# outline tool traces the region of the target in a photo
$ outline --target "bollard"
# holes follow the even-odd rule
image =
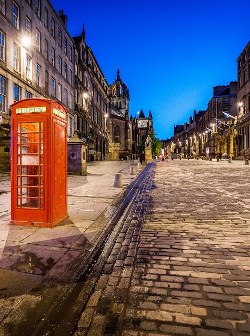
[[[123,181],[122,174],[120,173],[119,173],[115,174],[114,188],[115,187],[117,187],[122,188],[123,186]]]
[[[135,175],[136,174],[135,170],[135,166],[131,166],[130,169],[130,175]]]
[[[138,170],[141,169],[141,164],[142,163],[138,162],[137,167]]]
[[[249,165],[249,160],[247,159],[245,159],[245,165]]]

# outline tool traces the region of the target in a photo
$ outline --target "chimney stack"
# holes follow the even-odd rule
[[[67,19],[68,19],[66,15],[65,15],[63,10],[59,10],[58,14],[62,21],[65,27],[67,28]]]

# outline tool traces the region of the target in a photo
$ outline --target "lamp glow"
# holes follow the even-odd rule
[[[23,47],[25,47],[26,48],[31,46],[31,41],[30,37],[26,36],[25,35],[22,39],[22,43]]]

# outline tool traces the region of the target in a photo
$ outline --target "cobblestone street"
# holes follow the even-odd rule
[[[216,162],[197,160],[175,160],[166,162],[157,162],[155,173],[151,171],[147,180],[132,205],[121,231],[118,236],[100,277],[79,322],[75,336],[99,336],[104,335],[141,336],[180,335],[203,336],[250,336],[250,330],[250,168],[241,161],[234,161],[231,165],[226,161]]]

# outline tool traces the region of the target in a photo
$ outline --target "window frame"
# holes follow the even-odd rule
[[[28,36],[30,37],[32,33],[32,24],[31,20],[27,15],[25,18],[25,31],[27,35]],[[29,22],[29,27],[27,26],[27,22]],[[27,29],[28,28],[30,29]]]
[[[16,2],[14,1],[13,0],[12,7],[12,24],[15,28],[19,30],[20,24],[20,8]],[[15,14],[14,10],[16,7],[17,11]]]
[[[36,27],[36,36],[35,34],[36,47],[39,52],[41,52],[41,33]]]
[[[40,19],[41,17],[41,0],[35,0],[35,13]]]
[[[0,75],[0,112],[2,113],[6,113],[7,101],[7,80],[5,76]]]
[[[25,67],[26,67],[25,70],[26,79],[32,81],[32,57],[28,54],[26,52]]]
[[[37,63],[36,66],[36,85],[40,87],[41,72],[41,65]]]
[[[58,83],[57,98],[61,103],[62,101],[62,84],[60,83]]]
[[[54,37],[55,39],[55,21],[53,17],[51,17],[50,20],[50,32],[53,38]]]
[[[0,12],[4,15],[6,15],[6,0],[0,0]]]
[[[6,62],[6,35],[1,29],[0,31],[0,59],[2,62]],[[1,37],[2,35],[2,39]],[[1,43],[2,42],[4,43]]]
[[[51,47],[50,52],[51,64],[54,68],[55,66],[55,48],[53,47]]]
[[[20,73],[21,69],[21,50],[20,46],[16,43],[14,41],[13,48],[13,69],[18,72]],[[16,49],[16,54],[15,52]]]
[[[14,101],[19,101],[21,98],[21,89],[19,85],[15,83],[14,82],[13,89],[13,95]],[[15,90],[15,89],[17,89],[16,93]],[[16,96],[17,93],[17,98]]]
[[[56,81],[54,77],[52,77],[50,82],[51,86],[50,84],[51,90],[51,96],[54,98],[56,98]]]

